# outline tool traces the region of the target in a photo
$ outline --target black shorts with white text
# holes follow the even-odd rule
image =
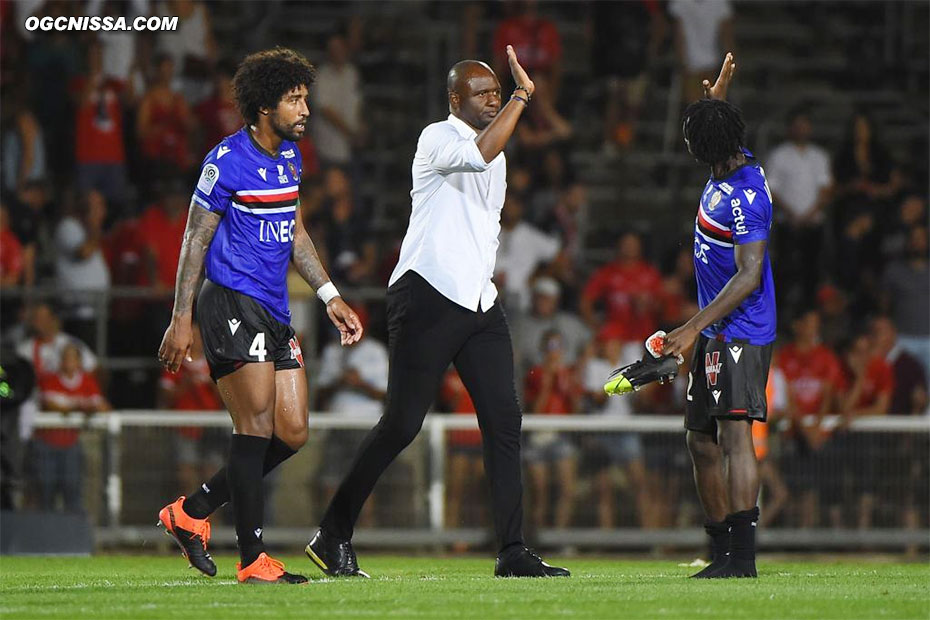
[[[252,297],[206,280],[198,299],[197,316],[203,341],[204,354],[208,362],[212,380],[217,381],[248,363],[273,362],[276,371],[304,367],[301,349],[292,327],[277,320]]]
[[[716,419],[742,420],[765,422],[767,414],[766,387],[773,348],[772,343],[760,346],[737,341],[726,342],[708,337],[701,334],[695,344],[688,380],[685,427],[690,430],[716,435]]]

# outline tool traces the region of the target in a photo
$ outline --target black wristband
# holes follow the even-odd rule
[[[527,102],[531,100],[532,96],[530,92],[526,87],[518,85],[514,90],[517,91],[517,90],[521,90],[525,92],[526,94],[526,100]]]

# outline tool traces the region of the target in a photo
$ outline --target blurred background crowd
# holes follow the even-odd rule
[[[527,413],[631,416],[682,413],[686,380],[641,391],[631,398],[606,399],[601,384],[611,369],[640,358],[646,335],[680,325],[695,312],[693,218],[708,171],[688,157],[680,138],[680,111],[700,94],[700,79],[715,77],[724,51],[734,51],[740,68],[730,98],[744,109],[750,145],[762,162],[776,202],[772,241],[780,329],[770,382],[770,424],[757,433],[767,498],[766,521],[803,527],[828,524],[869,527],[874,519],[913,526],[927,520],[925,437],[869,459],[869,442],[843,431],[859,415],[927,415],[930,356],[930,290],[928,232],[928,6],[920,2],[730,2],[726,0],[632,0],[624,2],[262,2],[1,0],[2,108],[0,238],[0,316],[4,348],[32,366],[37,388],[18,424],[28,444],[22,471],[38,483],[27,504],[80,510],[82,445],[79,430],[31,429],[29,410],[103,412],[112,409],[222,409],[199,347],[177,375],[160,373],[154,356],[167,320],[191,189],[204,153],[243,124],[231,95],[231,77],[244,54],[279,43],[302,51],[317,65],[309,134],[299,144],[305,162],[300,198],[307,227],[333,279],[366,322],[366,339],[356,347],[342,350],[310,291],[295,274],[290,287],[295,328],[303,337],[315,411],[378,417],[388,377],[382,297],[409,217],[409,166],[420,128],[446,116],[444,72],[459,58],[486,59],[511,88],[503,47],[512,43],[538,89],[508,149],[508,186],[495,279],[511,323],[521,398]],[[678,494],[691,493],[684,446],[632,433],[585,435],[529,433],[525,449],[531,520],[537,527],[628,522],[657,528],[699,518],[696,506],[676,516]],[[449,440],[447,522],[481,522],[480,438],[475,431],[455,431]],[[179,15],[176,32],[26,32],[22,23],[30,15]],[[175,431],[177,475],[168,488],[190,488],[224,458],[225,432],[191,427]],[[331,493],[360,436],[347,432],[322,443],[321,493]],[[451,368],[434,410],[468,415],[473,405]],[[879,474],[912,489],[883,512]],[[818,459],[833,459],[837,479],[812,478]],[[592,498],[580,508],[581,489]]]

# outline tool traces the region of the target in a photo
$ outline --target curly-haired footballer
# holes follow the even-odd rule
[[[289,261],[319,295],[345,346],[359,341],[363,329],[355,313],[345,304],[324,269],[300,218],[298,195],[302,158],[295,143],[305,132],[309,116],[308,89],[314,78],[314,67],[300,54],[281,47],[249,55],[234,74],[234,96],[247,126],[225,138],[206,155],[191,203],[178,266],[173,314],[158,353],[160,363],[175,373],[191,348],[193,303],[203,271],[206,276],[198,297],[197,316],[210,369],[234,424],[227,465],[188,497],[181,497],[160,510],[159,519],[192,565],[211,577],[217,568],[207,551],[210,529],[207,517],[220,506],[232,500],[241,561],[237,566],[239,583],[306,583],[306,577],[285,572],[283,564],[264,553],[262,477],[296,452],[307,440],[307,384],[301,350],[290,323],[286,277]]]
[[[755,529],[758,519],[759,473],[753,443],[751,424],[766,422],[766,386],[776,326],[774,284],[767,246],[772,220],[772,200],[762,167],[744,145],[746,125],[738,108],[724,99],[736,67],[732,54],[727,54],[716,83],[703,82],[705,97],[690,104],[684,112],[683,133],[689,152],[712,172],[699,201],[694,237],[694,263],[701,311],[655,346],[662,354],[657,360],[651,356],[611,373],[604,390],[609,394],[623,394],[651,381],[675,378],[678,358],[694,346],[688,381],[685,423],[697,490],[706,516],[705,528],[712,541],[713,561],[693,577],[704,578],[756,577],[755,554]]]
[[[767,247],[772,221],[772,200],[762,167],[745,146],[745,124],[739,109],[724,99],[736,67],[732,54],[727,54],[715,85],[704,80],[705,98],[690,104],[684,112],[683,133],[690,153],[712,173],[703,191],[695,223],[694,256],[700,311],[683,325],[666,336],[663,353],[675,356],[694,346],[687,395],[685,423],[697,490],[706,515],[705,529],[710,536],[714,553],[712,564],[694,576],[700,578],[756,577],[755,554],[755,528],[759,518],[759,475],[750,425],[766,422],[766,386],[776,326],[775,289]]]

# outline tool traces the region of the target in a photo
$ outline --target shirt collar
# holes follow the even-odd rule
[[[253,134],[251,127],[250,128],[247,124],[244,129],[253,147],[261,154],[273,160],[277,161],[280,156],[281,149],[284,144],[283,140],[277,153],[273,153],[264,148],[257,140]]]
[[[477,134],[473,128],[465,122],[454,115],[450,113],[447,120],[453,125],[462,136],[467,138],[469,137],[474,138]]]

